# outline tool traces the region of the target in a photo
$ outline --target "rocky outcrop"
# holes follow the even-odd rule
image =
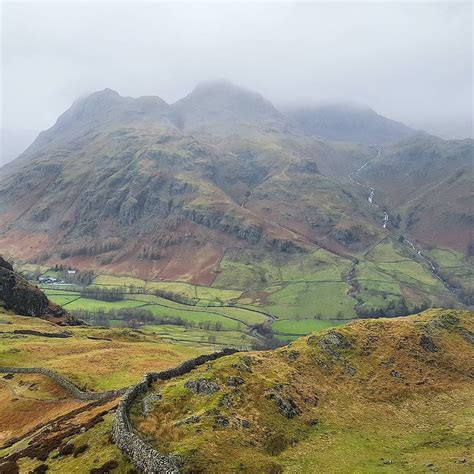
[[[299,409],[295,403],[292,399],[288,397],[286,398],[284,397],[276,391],[271,391],[266,395],[266,399],[273,400],[277,407],[280,413],[285,417],[289,419],[293,418],[301,413]]]
[[[193,207],[184,209],[185,216],[195,223],[206,226],[211,229],[217,229],[234,236],[241,240],[247,241],[251,244],[256,244],[263,238],[263,230],[261,227],[249,222],[246,222],[242,217],[233,215],[220,210],[212,210],[208,208]]]
[[[340,333],[336,331],[330,331],[320,338],[317,344],[320,349],[328,355],[338,359],[340,356],[340,350],[348,349],[352,346],[346,337]],[[308,343],[312,343],[312,337],[308,338]]]
[[[127,391],[117,407],[112,430],[112,437],[115,443],[131,460],[137,469],[145,473],[152,473],[175,474],[180,472],[179,465],[179,460],[176,456],[165,455],[161,454],[150,445],[139,437],[133,429],[128,417],[128,413],[129,409],[137,397],[147,392],[151,384],[159,380],[168,380],[188,373],[197,367],[206,363],[228,355],[235,354],[238,350],[227,348],[219,352],[200,356],[194,359],[188,360],[177,367],[157,373],[149,373],[145,375],[143,381],[132,387]]]
[[[191,380],[187,381],[184,386],[191,391],[196,394],[203,395],[210,395],[220,390],[219,386],[215,382],[208,380],[204,378],[199,378],[201,379]]]
[[[67,313],[63,308],[49,301],[45,294],[37,287],[31,284],[25,279],[13,270],[13,266],[0,256],[0,302],[7,310],[11,310],[18,314],[26,316],[43,317],[59,324],[72,325],[80,324],[80,322]]]

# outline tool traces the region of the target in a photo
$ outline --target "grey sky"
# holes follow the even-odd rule
[[[34,2],[2,2],[2,127],[10,129],[46,129],[80,95],[108,87],[130,96],[157,95],[169,102],[179,99],[202,80],[224,78],[260,92],[275,103],[307,103],[332,100],[347,100],[368,105],[384,115],[413,124],[431,127],[450,126],[454,133],[469,122],[472,104],[472,19],[470,3],[451,2],[397,3],[380,2],[362,3],[271,2],[213,3],[63,2],[54,3]]]

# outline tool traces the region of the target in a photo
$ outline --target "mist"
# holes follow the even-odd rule
[[[2,130],[43,130],[53,125],[57,117],[79,96],[108,87],[128,96],[158,95],[168,102],[174,102],[190,92],[199,81],[225,78],[237,84],[260,92],[277,106],[335,101],[367,105],[383,115],[446,137],[464,137],[472,134],[472,20],[471,3],[399,3],[377,2],[365,3],[277,2],[208,3],[70,2],[3,2],[1,11],[2,31]]]

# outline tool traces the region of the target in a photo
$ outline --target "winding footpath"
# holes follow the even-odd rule
[[[416,247],[414,243],[404,237],[402,242],[412,250],[414,251],[417,256],[429,266],[430,271],[434,277],[438,279],[449,292],[456,293],[456,289],[449,284],[446,279],[439,274],[436,266],[431,259],[429,259],[426,255],[422,253],[422,249]],[[367,161],[356,170],[348,175],[350,182],[364,188],[369,189],[368,202],[376,208],[380,207],[375,202],[375,188],[369,185],[364,184],[356,180],[355,177],[358,173],[368,165],[369,161]],[[386,230],[390,220],[389,213],[384,208],[382,226]],[[377,146],[377,154],[376,159],[381,158],[382,154],[381,148]]]

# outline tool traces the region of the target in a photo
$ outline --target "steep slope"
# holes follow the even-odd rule
[[[141,97],[137,98],[121,97],[117,92],[110,89],[104,89],[78,100],[64,113],[58,119],[54,126],[40,134],[27,152],[38,152],[53,142],[56,146],[60,143],[70,143],[77,139],[77,146],[81,146],[85,140],[89,140],[94,137],[94,132],[97,127],[102,128],[111,124],[146,123],[162,122],[169,123],[169,105],[158,97]]]
[[[2,245],[12,253],[21,256],[33,254],[44,261],[57,258],[80,257],[86,260],[75,264],[118,264],[132,260],[144,275],[165,271],[161,276],[175,278],[189,272],[189,257],[199,251],[208,254],[203,265],[209,269],[198,281],[209,283],[225,248],[257,245],[270,251],[285,252],[301,251],[322,244],[341,254],[352,248],[364,248],[378,237],[377,227],[364,205],[362,193],[347,191],[330,176],[319,173],[320,168],[331,170],[325,163],[329,157],[344,163],[350,161],[351,148],[307,140],[298,147],[299,137],[265,129],[266,119],[280,121],[280,115],[273,106],[258,95],[225,83],[218,83],[199,87],[171,111],[160,99],[124,99],[110,89],[97,93],[76,103],[18,159],[2,170],[3,177],[0,182],[0,222],[2,226]],[[214,109],[222,111],[217,120],[236,132],[233,137],[222,138],[203,117],[197,121],[205,125],[212,136],[209,140],[199,133],[188,136],[173,124],[178,110],[181,122],[193,121],[194,113],[202,113],[213,120]],[[375,152],[357,148],[355,159],[357,164]],[[349,229],[353,229],[354,240],[337,238]],[[295,205],[302,197],[308,202],[304,207]],[[245,128],[239,128],[240,119],[247,120]],[[94,257],[106,254],[98,263]]]
[[[133,427],[162,453],[178,455],[183,464],[183,472],[241,471],[246,472],[378,472],[383,468],[391,472],[424,472],[427,467],[448,472],[469,472],[474,467],[469,453],[472,428],[472,381],[474,365],[474,313],[445,310],[431,310],[412,317],[361,321],[297,340],[289,346],[274,351],[233,355],[208,364],[183,376],[155,383],[145,395],[138,397],[130,410]]]
[[[11,264],[6,261],[0,255],[0,304],[6,310],[10,310],[17,314],[28,316],[34,316],[49,320],[58,324],[74,325],[80,323],[70,315],[61,307],[50,301],[40,289],[32,285],[25,279],[15,272]]]
[[[474,140],[443,140],[429,135],[419,135],[401,142],[396,145],[384,147],[379,158],[370,162],[358,175],[376,189],[379,201],[393,213],[400,213],[402,218],[401,226],[404,231],[421,242],[437,247],[445,247],[461,251],[467,254],[467,250],[472,241],[473,166]]]
[[[290,120],[294,127],[302,131],[306,134],[336,141],[369,144],[383,144],[394,143],[415,133],[414,130],[399,122],[394,121],[380,115],[371,109],[345,104],[327,104],[313,107],[291,107],[284,109],[285,114]]]

